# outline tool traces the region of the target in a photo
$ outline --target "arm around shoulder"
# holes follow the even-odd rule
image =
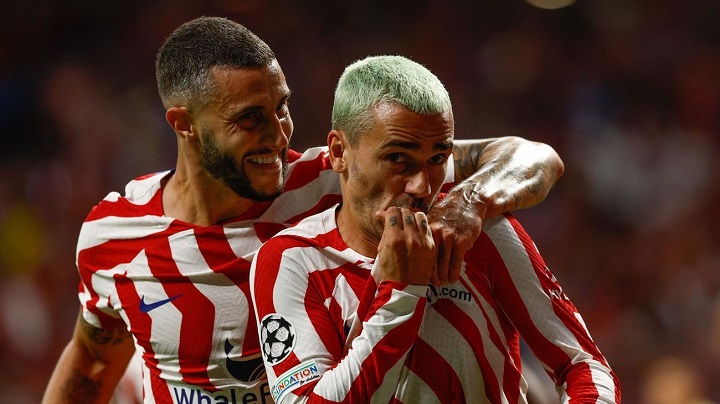
[[[106,330],[97,328],[88,323],[79,315],[72,338],[62,353],[49,382],[43,398],[42,404],[67,403],[97,403],[108,402],[112,396],[118,382],[124,373],[134,351],[134,345],[130,333],[124,328]]]
[[[515,136],[473,140],[456,140],[453,150],[455,177],[458,184],[450,193],[463,193],[469,201],[482,203],[486,209],[483,217],[491,217],[502,213],[533,206],[543,201],[556,181],[561,177],[564,171],[564,164],[555,150],[547,144],[531,141]]]

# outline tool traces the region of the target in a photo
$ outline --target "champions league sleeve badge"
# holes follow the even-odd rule
[[[261,322],[260,335],[262,352],[267,363],[274,365],[283,361],[293,350],[295,343],[295,331],[293,325],[287,320],[278,314],[269,314],[264,317]]]

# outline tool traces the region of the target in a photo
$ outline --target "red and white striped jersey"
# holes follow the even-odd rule
[[[309,215],[322,211],[340,201],[340,190],[337,174],[332,171],[325,148],[313,148],[302,154],[289,152],[290,167],[285,192],[272,202],[257,203],[249,212],[221,224],[205,227],[191,224],[165,216],[163,211],[161,181],[169,172],[151,174],[132,181],[126,186],[126,194],[111,193],[90,212],[81,229],[77,251],[77,264],[80,276],[79,295],[85,320],[100,328],[127,327],[133,334],[137,350],[142,354],[144,399],[146,403],[212,403],[271,402],[257,339],[256,323],[249,293],[249,273],[252,256],[262,243],[280,230]]]
[[[342,241],[335,222],[335,208],[304,220],[265,243],[256,256],[251,272],[252,294],[260,323],[259,330],[271,394],[282,403],[301,401],[419,403],[428,402],[524,403],[527,385],[521,374],[520,337],[531,348],[556,384],[562,403],[620,403],[619,382],[590,336],[578,312],[545,265],[533,242],[514,217],[507,215],[486,219],[480,238],[465,257],[460,281],[454,284],[427,288],[423,321],[419,329],[414,328],[419,313],[409,307],[413,301],[409,296],[399,296],[401,287],[382,283],[376,286],[372,268],[373,259],[357,254]],[[398,297],[388,298],[390,288]]]

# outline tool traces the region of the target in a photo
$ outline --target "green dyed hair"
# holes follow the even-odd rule
[[[353,63],[347,67],[339,79],[335,92],[332,114],[332,129],[345,131],[349,144],[355,147],[359,140],[359,136],[372,128],[374,124],[372,111],[378,104],[395,102],[418,114],[431,115],[451,111],[452,107],[448,92],[438,78],[425,67],[418,63],[401,56],[371,56]]]

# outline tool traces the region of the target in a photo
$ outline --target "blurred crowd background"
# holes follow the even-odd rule
[[[160,0],[52,1],[32,0],[0,4],[0,403],[38,403],[57,358],[70,337],[78,310],[75,245],[80,225],[91,207],[112,190],[122,191],[129,178],[173,167],[177,141],[167,125],[155,85],[153,56],[165,37],[183,22],[201,15],[225,16],[247,25],[274,49],[293,92],[291,110],[295,124],[294,149],[323,144],[328,131],[334,85],[345,65],[370,54],[402,54],[428,66],[446,84],[454,103],[457,139],[514,135],[551,144],[563,158],[567,171],[543,204],[517,213],[621,380],[625,403],[681,403],[720,402],[720,223],[720,174],[715,164],[720,157],[720,1],[583,0],[559,9],[540,8],[528,0],[299,1],[295,0]]]

